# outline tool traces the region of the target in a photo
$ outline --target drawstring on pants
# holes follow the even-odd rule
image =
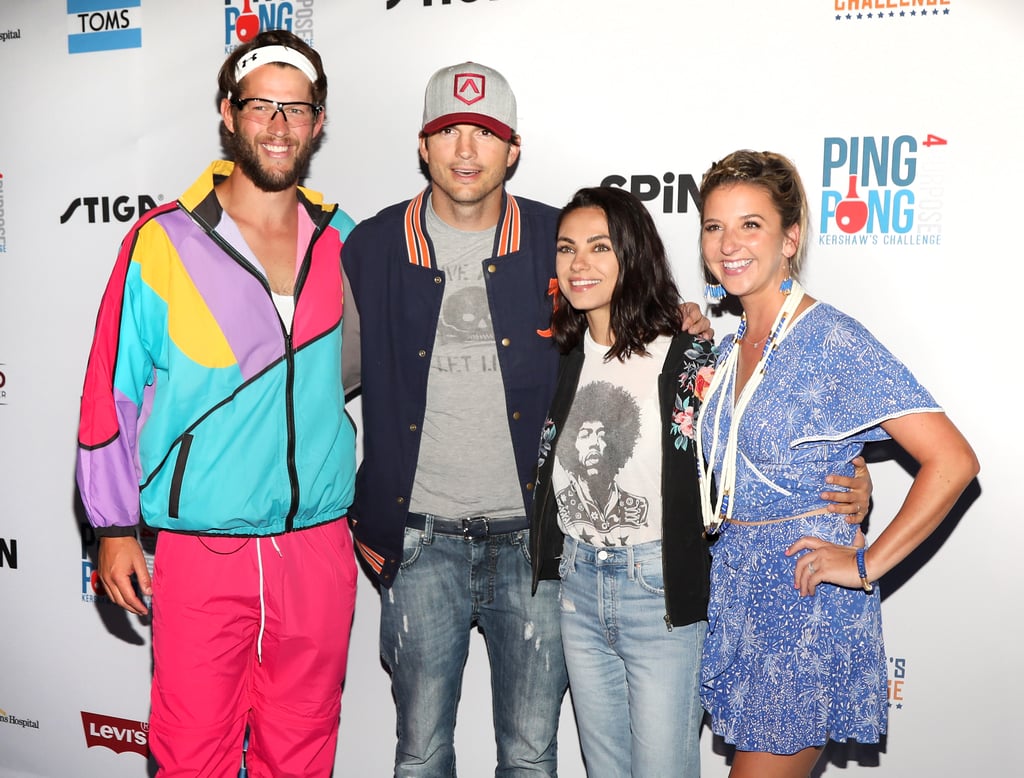
[[[259,574],[260,606],[260,624],[257,642],[257,658],[259,663],[262,664],[262,640],[265,630],[266,611],[264,589],[264,576],[262,556],[261,541],[264,538],[256,538],[256,543]],[[283,558],[283,555],[276,541],[276,537],[270,537],[271,542],[278,555]]]

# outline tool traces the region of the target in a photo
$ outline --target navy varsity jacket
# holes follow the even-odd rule
[[[424,222],[429,188],[412,200],[389,207],[357,226],[346,242],[341,257],[360,316],[361,365],[364,454],[356,479],[355,499],[348,513],[359,553],[384,587],[390,587],[402,557],[403,541],[425,413],[428,375],[446,280],[444,272],[435,267],[433,247]],[[536,467],[537,441],[553,394],[558,368],[558,353],[548,331],[557,287],[554,270],[557,209],[505,193],[492,256],[483,261],[485,283],[505,395],[504,418],[510,430],[526,516],[530,514]],[[466,456],[477,455],[470,440]]]

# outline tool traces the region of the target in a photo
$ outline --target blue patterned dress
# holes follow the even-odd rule
[[[701,696],[715,732],[740,749],[785,754],[824,744],[829,739],[877,742],[886,727],[886,665],[882,636],[879,594],[820,583],[814,596],[801,597],[794,587],[795,558],[785,557],[784,550],[805,534],[849,546],[856,531],[841,518],[828,514],[757,526],[724,524],[713,551],[709,633],[704,647]],[[829,473],[852,475],[851,461],[867,442],[888,438],[879,423],[915,412],[940,410],[935,401],[907,369],[858,322],[825,303],[816,303],[798,318],[780,344],[741,421],[733,518],[742,521],[762,521],[793,516],[824,507],[819,495]],[[733,388],[731,384],[706,403],[700,413],[707,457],[719,402],[726,397],[718,433],[723,442],[731,422]],[[735,343],[730,335],[721,346],[720,365]],[[721,472],[721,458],[713,466],[717,478]]]

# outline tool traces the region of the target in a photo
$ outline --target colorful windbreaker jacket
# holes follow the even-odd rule
[[[266,536],[315,525],[345,516],[353,495],[355,464],[354,428],[345,411],[341,374],[341,322],[343,303],[340,249],[354,222],[333,204],[324,204],[320,194],[299,188],[298,205],[310,218],[300,218],[300,241],[307,244],[294,284],[295,312],[290,334],[279,316],[265,278],[234,225],[222,212],[212,187],[232,171],[232,162],[215,161],[179,200],[149,211],[125,237],[101,303],[82,397],[77,481],[89,519],[99,535],[128,535],[141,518],[151,527],[198,533]]]

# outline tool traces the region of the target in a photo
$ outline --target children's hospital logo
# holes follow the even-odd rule
[[[818,245],[881,245],[904,246],[941,244],[943,215],[944,171],[947,141],[934,133],[921,136],[902,134],[877,136],[825,137],[823,144],[822,188]]]

